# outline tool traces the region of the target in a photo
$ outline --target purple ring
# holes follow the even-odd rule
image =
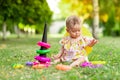
[[[27,67],[28,66],[32,66],[33,64],[33,62],[26,62]]]

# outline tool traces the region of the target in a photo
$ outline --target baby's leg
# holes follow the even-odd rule
[[[85,58],[86,63],[87,62],[89,62],[88,57],[87,55]]]
[[[55,59],[53,63],[54,64],[55,64],[59,62],[60,62],[60,58],[56,59]]]
[[[78,66],[83,62],[85,61],[85,57],[83,56],[79,58],[69,65],[72,67]]]

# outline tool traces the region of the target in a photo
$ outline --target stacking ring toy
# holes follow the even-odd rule
[[[40,64],[44,64],[47,68],[48,67],[50,66],[50,62],[40,62]]]
[[[39,45],[37,46],[42,46],[46,48],[50,48],[50,44],[43,42],[39,41],[37,44]]]
[[[50,58],[39,56],[35,56],[35,59],[42,62],[50,62],[51,61]]]
[[[36,50],[36,53],[40,54],[44,54],[50,52],[50,49],[46,49],[48,50]]]

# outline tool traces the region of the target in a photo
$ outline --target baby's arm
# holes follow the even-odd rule
[[[54,61],[56,61],[60,62],[65,60],[65,56],[66,54],[64,52],[64,45],[67,41],[67,38],[65,37],[61,39],[59,43],[62,45],[62,46],[58,54],[53,57]]]
[[[83,38],[86,44],[86,46],[92,47],[99,41],[93,38],[89,38],[85,37]]]
[[[58,54],[53,56],[53,59],[57,59],[61,57],[63,54],[63,48],[62,46]]]
[[[93,47],[98,41],[99,40],[93,39],[92,39],[88,45],[89,47]]]
[[[84,47],[85,51],[86,49],[87,54],[87,56],[90,52],[91,54],[92,48],[98,41],[96,39],[92,38],[87,38],[85,37],[83,38],[86,44]]]
[[[55,63],[61,62],[63,60],[64,56],[64,51],[63,47],[62,47],[57,55],[53,56],[54,62]]]

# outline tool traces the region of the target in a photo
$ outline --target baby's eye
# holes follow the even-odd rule
[[[74,29],[72,32],[76,32]]]

